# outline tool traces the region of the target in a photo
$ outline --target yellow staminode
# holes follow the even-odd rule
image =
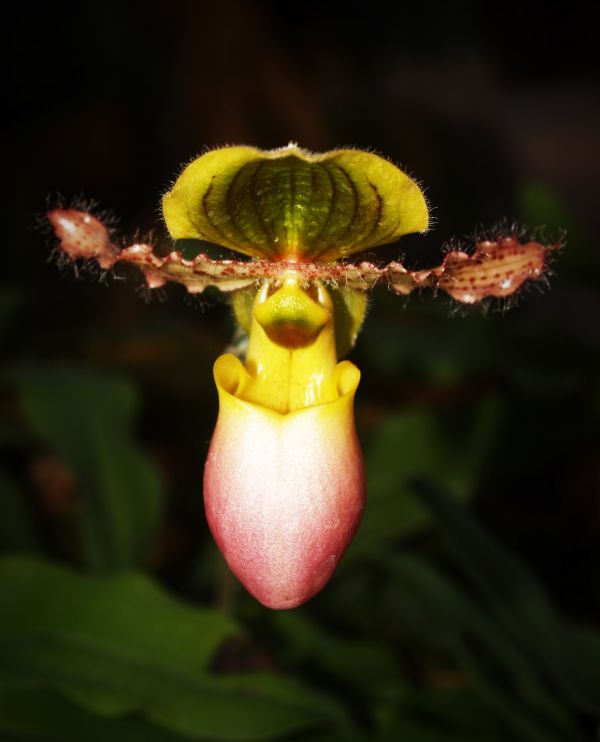
[[[385,159],[361,150],[335,150],[321,154],[312,154],[293,145],[267,152],[247,146],[230,147],[214,150],[198,158],[185,168],[163,200],[164,218],[170,233],[174,239],[203,239],[253,257],[328,262],[370,248],[395,241],[404,234],[427,231],[428,211],[424,196],[416,182]]]
[[[289,270],[280,288],[274,289],[266,282],[256,295],[252,313],[249,348],[244,369],[238,362],[235,396],[285,414],[294,410],[331,401],[337,397],[338,374],[332,300],[326,288],[320,284],[308,290],[301,288],[296,273]]]

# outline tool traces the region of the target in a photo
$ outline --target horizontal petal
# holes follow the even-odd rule
[[[290,270],[298,274],[304,284],[320,281],[333,287],[365,291],[379,284],[388,285],[398,294],[407,295],[416,289],[426,287],[443,290],[458,302],[472,304],[489,297],[507,297],[517,292],[526,281],[540,279],[546,274],[549,257],[560,245],[543,245],[537,241],[520,242],[516,236],[501,236],[496,239],[477,242],[471,251],[455,250],[448,252],[440,266],[426,270],[410,271],[397,261],[381,266],[366,262],[356,263],[302,263],[283,261],[254,260],[250,261],[214,260],[203,254],[187,261],[179,252],[171,252],[165,257],[158,257],[150,244],[135,244],[121,250],[111,242],[108,231],[99,219],[88,213],[72,209],[55,209],[47,214],[58,238],[60,253],[71,259],[93,259],[106,271],[119,262],[132,263],[143,272],[150,288],[160,287],[169,281],[183,284],[190,293],[199,293],[209,286],[215,286],[222,291],[233,291],[254,285],[263,280],[270,280],[276,286]]]

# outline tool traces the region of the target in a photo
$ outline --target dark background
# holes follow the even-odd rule
[[[593,738],[597,717],[598,677],[577,674],[598,659],[600,608],[599,279],[600,100],[598,96],[598,6],[574,2],[553,8],[537,3],[303,4],[219,0],[215,2],[57,3],[13,8],[6,30],[4,145],[8,193],[3,202],[0,321],[2,336],[1,458],[6,518],[0,537],[3,552],[37,553],[26,569],[50,562],[111,575],[136,565],[181,599],[232,617],[244,627],[243,638],[230,638],[212,659],[212,671],[289,673],[339,701],[351,721],[338,727],[326,720],[268,732],[258,728],[246,738],[294,735],[309,739],[352,738],[561,740]],[[96,201],[115,215],[123,239],[151,235],[164,248],[168,243],[157,205],[182,165],[212,146],[242,143],[272,149],[293,141],[316,152],[346,145],[369,149],[396,161],[425,186],[436,228],[378,252],[381,259],[403,254],[409,268],[435,265],[446,242],[507,219],[537,229],[551,242],[565,229],[568,244],[553,262],[550,288],[526,290],[511,309],[495,304],[466,311],[426,294],[405,299],[374,291],[365,328],[351,357],[364,372],[357,400],[357,423],[367,458],[370,504],[354,550],[323,594],[289,618],[258,607],[226,573],[203,520],[201,501],[202,466],[217,411],[210,367],[234,332],[229,307],[216,293],[192,301],[176,286],[148,299],[138,276],[123,270],[116,279],[56,267],[42,217],[48,204]],[[89,445],[104,451],[123,435],[151,470],[158,504],[142,546],[126,545],[127,557],[113,555],[111,525],[133,533],[142,515],[117,513],[99,481],[131,477],[118,492],[141,486],[124,463],[77,449],[96,407],[117,406],[113,384],[124,384],[136,410],[122,433],[117,412]],[[39,697],[27,717],[41,719],[34,731],[0,708],[0,727],[9,739],[69,739],[66,720],[82,711],[70,698],[51,726]],[[98,723],[115,723],[106,733],[134,739],[116,723],[154,724],[152,713],[138,702],[116,714],[82,703],[83,740]],[[473,629],[480,611],[517,647],[526,669],[497,666],[507,655],[496,634]],[[21,674],[45,693],[65,690],[21,658],[7,673],[8,682]],[[461,599],[461,612],[427,574],[389,570],[400,558],[431,568]],[[105,515],[100,558],[85,540]],[[215,731],[206,736],[239,739],[248,726],[232,701],[243,731]],[[532,609],[539,588],[549,596],[549,613]],[[179,735],[177,712],[157,726]],[[86,515],[86,492],[94,490],[96,516]],[[472,544],[461,529],[462,517],[477,536]],[[432,613],[440,624],[426,632]],[[66,408],[68,424],[55,423]]]

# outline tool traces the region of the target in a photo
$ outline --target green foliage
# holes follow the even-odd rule
[[[597,719],[600,706],[600,636],[562,621],[528,568],[515,556],[501,546],[448,497],[430,485],[416,484],[420,503],[437,521],[450,546],[458,576],[409,549],[377,561],[382,572],[376,590],[367,582],[351,601],[368,607],[362,630],[371,634],[377,625],[412,658],[420,657],[421,667],[428,673],[421,688],[398,678],[377,694],[379,703],[376,712],[383,740],[406,733],[408,739],[427,740],[435,733],[450,739],[515,740],[545,742],[587,739],[578,719]],[[340,589],[338,608],[342,611],[348,607]]]
[[[461,435],[448,436],[442,421],[429,412],[417,411],[388,416],[365,451],[368,480],[368,506],[356,537],[349,550],[347,561],[380,553],[391,545],[414,534],[431,523],[431,512],[419,502],[409,495],[413,478],[426,476],[430,480],[445,485],[459,502],[466,502],[472,497],[480,474],[498,425],[499,410],[497,400],[490,398],[483,400],[471,416],[470,427]]]
[[[544,183],[537,181],[526,181],[521,183],[517,191],[517,197],[521,213],[530,225],[541,225],[547,229],[566,231],[569,235],[570,240],[576,237],[579,231],[579,227],[576,218],[560,196]]]
[[[401,313],[397,298],[382,293],[372,304],[369,329],[360,337],[353,356],[363,371],[357,409],[367,466],[369,503],[355,541],[325,592],[295,612],[268,612],[253,601],[214,562],[220,558],[202,522],[200,486],[202,460],[214,419],[209,361],[222,347],[222,326],[187,320],[176,304],[139,306],[144,343],[118,321],[84,322],[85,348],[107,348],[106,335],[114,334],[110,365],[121,366],[143,386],[144,408],[138,408],[136,388],[121,375],[45,366],[38,359],[3,372],[5,403],[0,406],[0,628],[0,740],[8,742],[174,742],[188,740],[306,740],[312,742],[584,742],[595,738],[600,720],[600,635],[594,621],[600,602],[593,538],[595,501],[598,369],[591,324],[571,323],[568,303],[554,314],[552,299],[505,315],[448,317],[447,306],[416,300]],[[58,513],[47,510],[32,472],[39,454],[54,456],[75,480],[74,502]],[[523,218],[552,227],[574,218],[547,188],[525,184],[517,195]],[[582,232],[568,223],[571,241],[559,268],[571,263],[588,287],[592,277],[584,251],[571,246]],[[5,337],[14,339],[15,315],[28,297],[6,292],[0,310]],[[566,501],[588,519],[576,529],[556,503]],[[137,366],[118,360],[116,347],[141,353]],[[162,480],[169,483],[169,509],[165,508]],[[68,548],[74,534],[80,550]]]
[[[434,487],[421,485],[419,489],[421,496],[436,516],[455,556],[463,571],[497,619],[499,624],[515,643],[525,647],[529,658],[537,667],[573,705],[589,713],[596,713],[600,708],[600,637],[592,637],[565,626],[561,621],[528,568],[515,556],[495,542],[491,537],[478,529],[463,512],[450,506],[449,502]]]
[[[221,643],[237,630],[234,624],[216,611],[189,607],[168,596],[144,576],[132,574],[106,578],[85,577],[40,561],[8,558],[0,562],[0,591],[12,598],[0,606],[0,630],[3,661],[0,671],[0,687],[15,691],[35,685],[55,691],[98,716],[116,718],[135,712],[163,727],[195,739],[205,738],[231,740],[266,738],[343,720],[343,714],[335,703],[288,678],[269,674],[217,676],[208,673],[209,660]]]
[[[181,737],[137,718],[113,718],[87,712],[82,708],[56,693],[25,686],[17,690],[0,690],[0,731],[2,742],[15,742],[25,740],[51,742],[106,742],[106,740],[125,740],[129,742],[177,742]]]
[[[86,563],[93,570],[108,571],[129,568],[143,563],[155,537],[162,513],[163,493],[156,471],[134,441],[131,430],[138,403],[135,391],[125,380],[74,369],[20,369],[16,376],[25,412],[33,430],[57,452],[74,473],[81,502],[82,547]]]
[[[323,628],[302,611],[284,611],[273,614],[270,623],[280,643],[279,653],[287,664],[294,665],[308,663],[327,675],[344,682],[355,689],[376,697],[378,693],[397,676],[397,664],[384,645],[376,640],[339,637],[333,632]]]
[[[103,738],[173,742],[186,739],[245,740],[282,739],[427,742],[441,738],[461,742],[513,740],[517,742],[583,742],[600,706],[600,638],[596,632],[563,621],[528,567],[480,527],[461,505],[472,498],[494,453],[503,416],[498,398],[483,397],[457,431],[444,416],[417,409],[386,417],[366,450],[370,499],[364,523],[337,577],[320,598],[294,612],[267,612],[243,594],[234,598],[243,622],[235,622],[217,608],[202,607],[164,589],[150,577],[127,569],[145,558],[158,522],[159,478],[150,459],[137,447],[131,431],[136,394],[121,378],[55,369],[21,372],[17,380],[30,428],[74,471],[82,504],[82,544],[87,573],[77,572],[43,558],[20,487],[8,474],[0,478],[4,519],[0,533],[4,549],[38,556],[7,556],[0,561],[0,605],[0,734],[2,739],[64,741]],[[245,653],[262,644],[272,659],[257,664],[240,659],[226,672],[228,654]],[[105,513],[103,536],[96,528],[91,512]],[[35,439],[20,437],[20,447]]]

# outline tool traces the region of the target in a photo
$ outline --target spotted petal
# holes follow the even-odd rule
[[[187,260],[176,250],[163,257],[156,256],[150,244],[134,244],[121,250],[112,242],[108,231],[101,221],[89,213],[72,209],[54,209],[47,216],[58,238],[61,254],[71,259],[95,260],[102,269],[109,270],[118,262],[133,264],[143,272],[148,288],[157,288],[170,281],[184,285],[190,293],[199,293],[209,286],[215,286],[225,293],[252,286],[266,279],[277,285],[288,270],[293,270],[299,274],[305,284],[320,281],[331,286],[363,292],[379,284],[387,285],[400,295],[407,295],[416,289],[425,287],[443,290],[459,302],[469,304],[491,297],[504,297],[514,294],[527,280],[539,280],[545,273],[549,256],[556,246],[546,246],[534,241],[523,243],[513,236],[478,242],[470,253],[460,250],[449,251],[440,265],[427,270],[411,271],[395,261],[381,267],[369,262],[353,263],[328,263],[258,260],[215,260],[202,253],[192,260]]]

